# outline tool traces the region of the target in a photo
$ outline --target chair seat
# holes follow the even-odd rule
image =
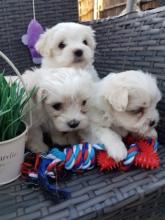
[[[61,184],[61,187],[64,187],[71,191],[71,198],[63,201],[57,204],[45,197],[45,196],[41,190],[35,190],[28,187],[27,183],[20,179],[17,180],[11,183],[0,187],[0,219],[5,220],[29,220],[38,219],[49,220],[82,219],[86,220],[91,219],[109,219],[118,220],[133,219],[142,217],[143,219],[164,220],[163,216],[165,201],[165,148],[161,147],[160,146],[159,153],[161,160],[161,165],[159,169],[153,170],[132,169],[126,172],[113,171],[109,172],[101,172],[97,169],[92,170],[81,174],[75,174],[67,181]]]

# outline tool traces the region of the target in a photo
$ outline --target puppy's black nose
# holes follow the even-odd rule
[[[72,120],[67,123],[70,128],[76,128],[80,123],[80,121],[78,121],[75,119]]]
[[[83,51],[81,49],[77,49],[79,50],[74,51],[74,55],[77,57],[81,57],[83,55]]]
[[[149,126],[152,127],[154,126],[156,122],[153,120],[151,122],[150,120]]]

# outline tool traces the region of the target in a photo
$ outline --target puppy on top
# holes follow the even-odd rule
[[[68,67],[79,68],[84,69],[88,71],[92,74],[94,80],[98,80],[98,76],[96,71],[93,65],[94,59],[94,55],[96,44],[94,32],[91,27],[84,25],[72,22],[63,22],[65,23],[60,23],[47,30],[46,32],[42,34],[35,46],[37,51],[42,55],[42,66],[50,68]]]

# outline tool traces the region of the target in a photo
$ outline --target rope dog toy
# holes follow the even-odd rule
[[[36,154],[34,153],[29,152],[25,154],[24,164],[23,162],[21,169],[22,177],[22,178],[26,180],[29,184],[29,186],[35,187],[42,189],[46,196],[57,202],[62,199],[68,198],[70,196],[70,192],[66,191],[68,190],[62,189],[60,188],[57,183],[57,178],[60,182],[61,178],[62,180],[66,179],[69,175],[69,173],[64,170],[62,166],[58,166],[58,169],[52,170],[48,169],[48,165],[51,164],[52,160],[53,159],[47,158],[43,155]]]
[[[69,170],[73,172],[80,172],[84,170],[89,170],[93,168],[96,164],[96,151],[103,150],[103,145],[99,145],[95,144],[93,145],[85,143],[83,144],[72,145],[70,148],[65,148],[63,152],[57,148],[53,148],[48,155],[41,155],[28,152],[25,156],[25,160],[22,166],[21,173],[22,171],[22,177],[28,181],[32,186],[39,187],[45,192],[47,196],[57,202],[61,199],[65,199],[70,197],[70,192],[64,189],[62,189],[58,186],[58,182],[67,178],[70,174]]]
[[[49,167],[56,166],[56,164],[60,162],[64,163],[64,167],[66,170],[70,170],[74,172],[76,171],[89,170],[93,168],[94,168],[96,161],[96,151],[100,150],[104,150],[103,145],[101,144],[94,144],[92,145],[87,143],[83,143],[83,144],[72,145],[71,147],[67,148],[65,148],[63,152],[56,148],[52,149],[48,155],[47,154],[47,158],[51,158],[54,159],[52,163],[49,166]]]
[[[28,153],[25,157],[25,161],[22,165],[22,174],[23,178],[33,185],[38,186],[50,197],[56,202],[60,199],[68,198],[70,196],[70,192],[64,189],[62,189],[58,186],[58,182],[62,181],[70,176],[71,172],[77,172],[79,173],[94,168],[97,164],[100,168],[100,171],[110,170],[114,169],[118,169],[124,171],[128,171],[132,165],[137,167],[149,169],[154,169],[159,167],[160,163],[159,158],[157,152],[158,147],[158,143],[155,139],[140,140],[136,140],[136,143],[130,144],[134,139],[128,139],[126,142],[128,143],[128,154],[125,160],[119,163],[115,162],[112,158],[108,156],[102,144],[93,144],[85,143],[73,145],[61,151],[57,148],[53,148],[47,155],[41,155],[32,153]]]

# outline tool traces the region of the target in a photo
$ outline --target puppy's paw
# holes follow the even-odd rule
[[[31,142],[30,146],[29,144],[27,148],[33,152],[36,153],[43,153],[48,152],[49,148],[45,143],[33,144]]]
[[[111,148],[110,146],[106,147],[107,152],[109,156],[113,158],[116,162],[119,162],[123,160],[127,157],[127,150],[124,144],[125,143],[120,142],[118,143],[114,143],[116,144],[111,145]]]

